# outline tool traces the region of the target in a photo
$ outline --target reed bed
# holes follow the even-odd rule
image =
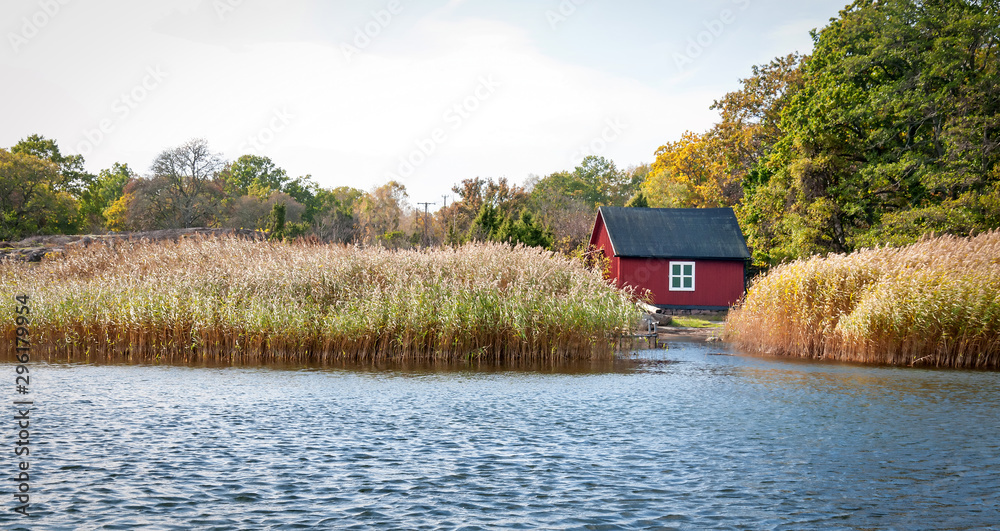
[[[587,359],[614,356],[616,338],[638,318],[630,293],[618,290],[577,262],[550,252],[500,244],[476,244],[454,249],[398,251],[307,243],[261,242],[235,238],[195,237],[173,242],[122,241],[74,249],[35,266],[11,261],[0,263],[0,291],[13,323],[14,296],[24,293],[30,296],[33,359],[188,362],[206,360],[225,363],[361,361],[448,359],[527,362],[558,359]],[[5,327],[3,352],[13,353],[14,327]]]
[[[728,316],[726,336],[743,350],[754,353],[897,365],[920,365],[961,368],[1000,368],[1000,230],[968,238],[949,236],[928,239],[903,248],[866,249],[851,254],[809,258],[778,266],[752,284],[745,299]]]

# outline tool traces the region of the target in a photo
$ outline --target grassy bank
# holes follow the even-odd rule
[[[758,353],[901,365],[1000,369],[1000,230],[970,238],[940,237],[901,248],[866,249],[855,253],[802,260],[777,267],[753,283],[742,305],[730,313],[726,335],[744,350]]]
[[[545,251],[501,245],[470,245],[457,249],[400,252],[325,245],[256,242],[239,239],[197,237],[174,242],[121,242],[78,248],[34,266],[10,261],[0,264],[0,292],[13,322],[14,295],[25,293],[31,296],[33,356],[53,359],[191,362],[200,359],[240,362],[295,360],[302,361],[471,358],[495,361],[608,357],[614,353],[614,336],[634,322],[638,314],[627,294],[610,287],[599,275],[568,259]],[[3,352],[13,352],[14,327],[6,327]]]

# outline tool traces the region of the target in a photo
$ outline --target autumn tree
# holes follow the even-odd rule
[[[123,196],[126,185],[131,181],[139,177],[127,164],[114,163],[111,169],[102,169],[97,177],[93,179],[81,193],[79,202],[82,221],[82,227],[89,231],[96,231],[108,228],[108,218],[105,212]],[[110,214],[115,215],[114,210]]]
[[[707,135],[699,135],[689,131],[684,133],[680,140],[663,145],[655,151],[656,158],[649,175],[643,184],[642,189],[650,205],[657,207],[690,207],[701,208],[727,206],[735,203],[733,194],[726,192],[739,187],[739,183],[727,172],[720,160],[718,149]]]
[[[76,211],[76,200],[66,191],[64,178],[57,164],[23,151],[17,152],[0,149],[0,240],[14,240],[36,234],[68,233],[75,229]]]
[[[77,197],[87,188],[94,177],[84,170],[84,159],[82,155],[66,155],[62,154],[55,140],[48,139],[41,135],[33,134],[21,140],[9,150],[13,153],[27,154],[51,162],[57,166],[57,177],[52,186],[55,191],[67,192]]]
[[[741,88],[725,95],[710,107],[719,111],[720,119],[706,134],[713,146],[713,152],[721,164],[721,170],[730,176],[724,193],[728,204],[733,206],[750,246],[759,262],[771,262],[782,258],[782,252],[772,252],[780,247],[780,231],[788,196],[784,188],[769,180],[776,170],[768,160],[776,145],[786,135],[782,126],[782,113],[793,95],[801,88],[804,57],[797,53],[774,59],[766,65],[753,66],[750,76],[740,80]]]
[[[150,178],[133,181],[124,191],[133,199],[128,206],[130,225],[136,228],[145,230],[157,228],[183,228],[208,225],[214,222],[223,193],[222,186],[214,180],[225,165],[221,157],[210,150],[205,139],[194,139],[176,148],[165,150],[157,156],[152,165]]]
[[[407,239],[400,229],[403,218],[410,209],[407,199],[408,195],[405,186],[395,181],[391,181],[381,186],[377,187],[358,201],[356,207],[359,234],[362,240],[367,243],[381,242],[393,246],[401,245],[403,241]]]
[[[520,210],[525,204],[527,194],[522,186],[510,183],[504,176],[497,179],[476,177],[469,179],[464,179],[460,184],[453,186],[452,190],[459,198],[450,205],[437,210],[436,217],[438,224],[445,228],[444,232],[453,235],[448,241],[455,243],[468,237],[469,232],[475,219],[479,214],[484,204],[488,204],[506,214]]]
[[[804,56],[794,53],[772,60],[769,64],[752,66],[750,77],[740,79],[741,89],[725,94],[709,108],[719,111],[720,119],[706,135],[714,145],[714,154],[721,156],[722,170],[731,176],[730,185],[735,183],[736,187],[724,191],[728,203],[733,203],[742,196],[740,184],[749,181],[750,186],[760,178],[753,174],[766,170],[759,165],[784,134],[781,124],[781,114],[791,96],[802,86],[801,66]]]

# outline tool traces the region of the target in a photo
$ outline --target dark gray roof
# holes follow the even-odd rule
[[[751,256],[732,208],[658,208],[600,207],[599,214],[603,219],[612,243],[615,255],[629,257],[683,258],[747,259]]]

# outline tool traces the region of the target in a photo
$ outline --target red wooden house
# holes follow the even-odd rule
[[[732,208],[713,208],[709,209],[600,207],[590,241],[591,247],[600,250],[610,261],[610,276],[621,286],[629,285],[651,290],[653,304],[664,308],[717,310],[726,309],[744,295],[746,268],[750,253]]]

